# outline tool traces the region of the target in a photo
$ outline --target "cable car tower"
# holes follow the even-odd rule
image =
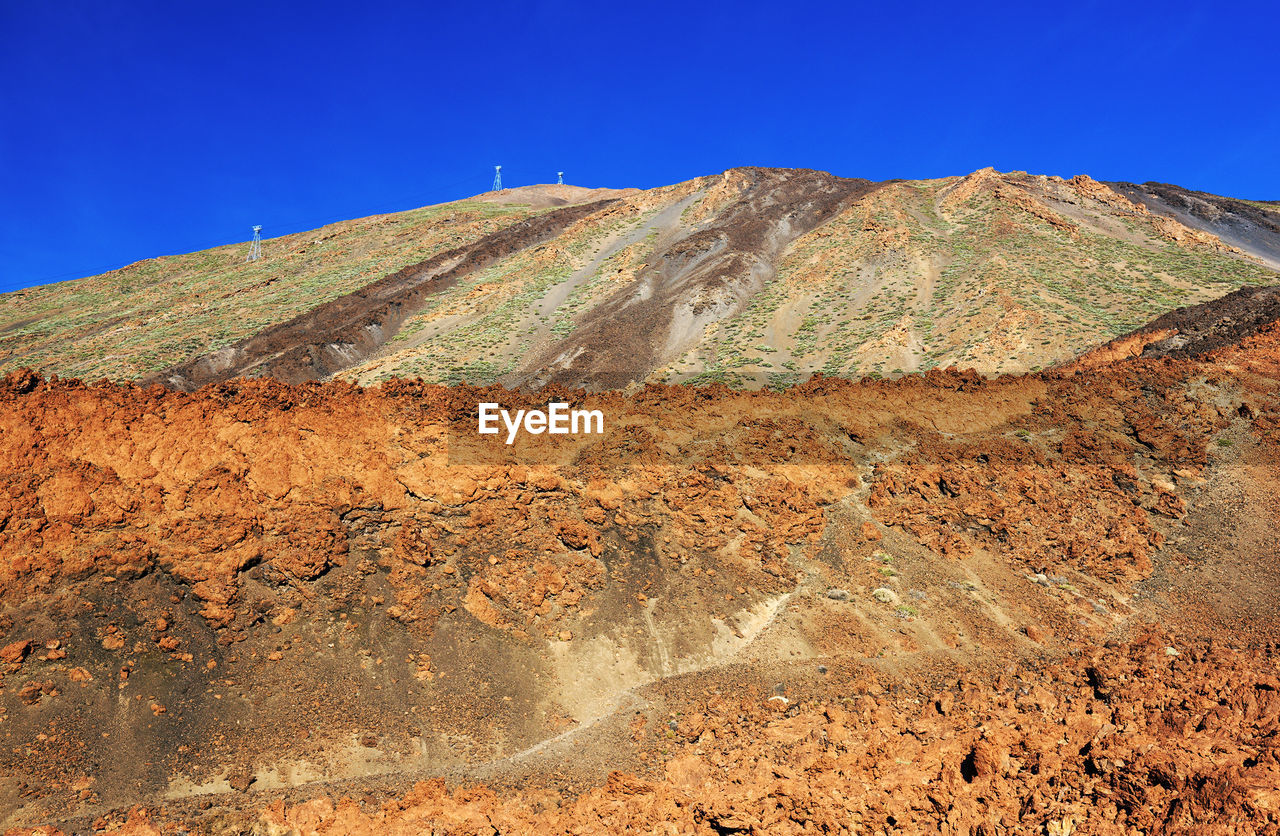
[[[246,258],[246,262],[251,262],[260,260],[261,256],[261,239],[260,232],[263,226],[255,224],[252,228],[254,234],[248,254]]]
[[[501,171],[502,165],[495,165],[495,174],[492,191],[501,191],[503,187],[502,186]]]

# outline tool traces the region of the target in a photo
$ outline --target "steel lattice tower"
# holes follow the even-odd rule
[[[498,191],[502,190],[501,165],[495,165],[495,174],[492,191]]]
[[[249,252],[246,258],[246,262],[256,261],[261,258],[261,239],[260,232],[262,228],[260,224],[252,227],[254,233]]]

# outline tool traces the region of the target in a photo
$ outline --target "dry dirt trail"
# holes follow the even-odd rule
[[[588,264],[574,273],[565,281],[554,286],[537,304],[538,313],[549,316],[557,311],[576,289],[599,272],[604,262],[625,248],[641,242],[650,235],[657,235],[659,247],[670,241],[672,237],[679,234],[681,215],[691,204],[705,195],[705,191],[700,191],[658,210],[651,219],[642,222],[623,234],[611,236],[602,243]]]

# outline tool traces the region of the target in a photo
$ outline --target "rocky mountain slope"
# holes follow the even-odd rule
[[[989,373],[1026,371],[1061,362],[1179,306],[1207,301],[1237,287],[1277,282],[1280,216],[1273,205],[1198,194],[1156,184],[1137,186],[986,170],[934,181],[872,183],[803,170],[737,169],[649,191],[529,187],[421,210],[354,221],[265,243],[265,260],[245,265],[241,247],[147,261],[103,276],[0,296],[0,366],[89,379],[152,380],[187,389],[240,374],[298,382],[338,376],[364,384],[399,377],[536,387],[551,382],[602,390],[656,382],[722,382],[751,388],[787,386],[820,371],[830,377],[890,376],[953,366]]]
[[[443,387],[397,379],[378,386],[233,380],[188,391],[8,375],[0,389],[0,825],[18,834],[122,829],[122,833],[806,832],[1275,832],[1280,826],[1280,622],[1280,330],[1270,290],[1177,314],[1151,333],[1201,339],[1201,349],[1120,351],[1073,367],[994,379],[942,369],[891,381],[818,378],[782,393],[655,385],[629,392],[572,393],[551,378],[540,391]],[[815,175],[805,189],[761,200],[759,235],[728,250],[718,232],[671,253],[666,268],[731,295],[744,287],[730,280],[885,189]],[[509,447],[465,445],[479,399],[532,408],[558,396],[604,411],[610,431],[598,436],[530,436]],[[987,174],[968,185],[999,190],[1007,180]],[[732,205],[743,193],[726,178],[722,198]],[[541,370],[592,370],[573,361]]]
[[[1129,183],[1112,183],[1113,189],[1136,203],[1144,204],[1151,212],[1176,219],[1188,227],[1216,235],[1222,242],[1255,256],[1274,269],[1280,269],[1280,241],[1276,238],[1280,230],[1280,202],[1243,200],[1188,190],[1174,185],[1158,183],[1133,184]]]

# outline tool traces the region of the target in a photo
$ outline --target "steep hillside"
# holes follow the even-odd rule
[[[44,373],[86,379],[137,380],[195,356],[218,350],[324,303],[360,289],[408,265],[468,243],[529,216],[532,211],[520,205],[464,202],[337,223],[312,231],[263,241],[263,260],[246,264],[247,244],[229,245],[195,253],[149,259],[102,275],[0,295],[0,369],[31,367]]]
[[[1214,333],[1223,312],[1248,323],[1206,353],[1139,357],[994,381],[949,370],[891,381],[818,379],[781,393],[653,385],[625,393],[516,392],[393,381],[379,387],[235,380],[188,392],[8,375],[0,388],[0,828],[57,825],[67,834],[131,823],[125,833],[672,832],[696,833],[887,832],[1220,832],[1246,821],[1260,833],[1280,828],[1280,656],[1280,330],[1268,292],[1176,318],[1181,333]],[[558,395],[604,410],[609,431],[600,436],[529,436],[510,448],[463,445],[481,399],[530,408]],[[830,207],[848,199],[833,182]]]
[[[1127,357],[1196,357],[1232,344],[1280,320],[1280,286],[1261,287],[1246,287],[1209,302],[1172,311],[1131,332],[1081,355],[1065,368],[1082,368],[1096,366]]]
[[[1243,200],[1188,190],[1174,185],[1148,182],[1141,185],[1126,183],[1110,184],[1116,191],[1145,206],[1152,212],[1174,218],[1185,225],[1217,235],[1223,242],[1258,258],[1274,269],[1280,270],[1280,202]]]
[[[323,379],[348,367],[359,358],[379,349],[388,336],[398,332],[406,317],[475,271],[563,232],[566,227],[604,204],[598,203],[560,208],[520,220],[460,247],[447,250],[355,291],[313,308],[281,324],[269,328],[225,348],[168,369],[153,379],[186,389],[234,377],[271,377],[289,382]]]
[[[786,385],[818,371],[835,376],[885,375],[952,366],[990,373],[1024,371],[1052,364],[1180,305],[1216,297],[1237,284],[1274,282],[1277,274],[1243,259],[1212,237],[1153,216],[1088,178],[1060,179],[983,170],[964,178],[884,185],[790,247],[779,260],[778,277],[745,303],[741,312],[715,323],[700,343],[658,372],[665,380],[722,379],[736,383]]]
[[[264,261],[245,266],[234,247],[145,263],[105,276],[0,297],[0,366],[87,378],[150,379],[185,389],[243,374],[297,382],[339,376],[365,384],[398,377],[535,387],[553,382],[596,389],[623,388],[650,381],[782,387],[819,373],[854,378],[969,366],[985,373],[1028,371],[1058,363],[1177,307],[1207,301],[1235,288],[1279,282],[1274,253],[1280,251],[1280,216],[1269,206],[1148,184],[1144,187],[986,170],[934,181],[873,183],[811,171],[746,168],[647,191],[538,186],[490,194],[454,204],[355,222],[269,243]]]

